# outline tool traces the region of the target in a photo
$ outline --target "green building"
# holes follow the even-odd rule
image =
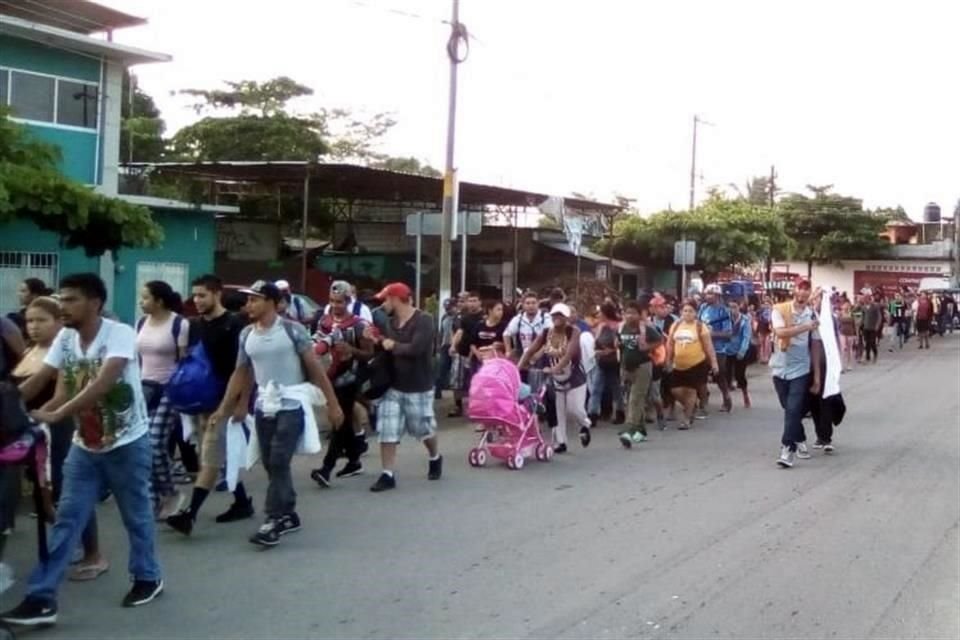
[[[0,3],[0,104],[11,109],[13,121],[24,124],[35,137],[58,146],[61,152],[60,170],[66,175],[109,197],[118,195],[122,85],[124,71],[132,65],[170,61],[169,56],[115,43],[112,36],[115,29],[145,24],[143,20],[85,0],[72,0],[68,3]],[[184,295],[192,278],[212,270],[216,244],[214,215],[233,212],[234,208],[190,205],[170,200],[120,195],[125,200],[149,207],[166,234],[163,246],[149,250],[122,249],[115,261],[112,255],[89,259],[82,249],[66,249],[56,234],[41,230],[27,220],[0,227],[0,312],[6,313],[17,308],[16,287],[25,277],[39,277],[52,286],[65,274],[83,271],[99,273],[112,293],[107,306],[123,320],[131,323],[137,315],[136,302],[141,284],[152,279],[164,279]]]

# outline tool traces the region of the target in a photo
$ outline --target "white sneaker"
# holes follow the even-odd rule
[[[830,454],[834,453],[835,449],[835,446],[831,443],[824,445],[823,449],[825,454]]]
[[[800,459],[810,459],[811,455],[806,444],[807,443],[798,443],[797,446],[796,457]]]
[[[796,453],[790,450],[790,448],[786,446],[782,446],[779,458],[777,461],[778,465],[784,468],[789,468],[794,465]]]

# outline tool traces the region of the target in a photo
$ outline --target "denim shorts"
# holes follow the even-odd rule
[[[435,436],[437,425],[434,410],[434,391],[406,393],[390,389],[382,398],[377,411],[377,428],[380,443],[392,444],[399,443],[405,433],[420,440],[424,440]]]

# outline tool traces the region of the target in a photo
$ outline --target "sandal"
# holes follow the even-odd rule
[[[93,581],[108,571],[110,567],[109,563],[105,558],[98,563],[89,564],[87,563],[81,563],[74,566],[70,571],[69,580],[76,582]]]

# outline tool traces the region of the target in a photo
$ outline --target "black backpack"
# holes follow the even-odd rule
[[[22,397],[17,386],[8,381],[1,381],[0,386],[0,449],[20,439],[29,429],[31,425]]]

